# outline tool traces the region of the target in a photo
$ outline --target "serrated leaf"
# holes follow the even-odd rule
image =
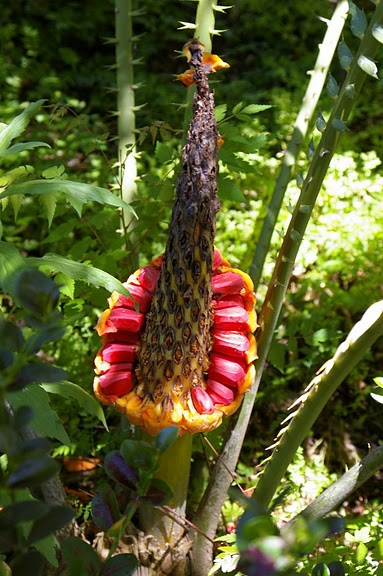
[[[241,101],[234,106],[232,110],[232,114],[236,115],[239,111],[240,112],[243,106],[243,104]]]
[[[353,58],[353,54],[344,41],[340,41],[338,45],[338,49],[337,49],[339,61],[341,66],[344,70],[348,71],[351,65]]]
[[[375,39],[379,42],[383,44],[383,26],[378,25],[374,25],[372,29],[372,34]]]
[[[28,142],[18,143],[11,146],[4,151],[1,155],[1,157],[3,157],[11,155],[17,155],[26,150],[34,149],[35,148],[40,147],[44,147],[51,148],[51,147],[48,143],[36,141],[34,142]]]
[[[174,156],[174,148],[162,142],[158,141],[157,141],[155,150],[155,154],[158,159],[160,163],[164,164],[172,160]]]
[[[220,193],[220,197],[224,200],[231,200],[237,202],[246,202],[246,198],[244,196],[242,191],[237,182],[228,178],[224,178],[223,176],[219,175],[218,188]]]
[[[48,393],[39,385],[33,385],[20,391],[7,393],[7,398],[13,408],[16,409],[24,405],[28,405],[32,410],[34,415],[31,426],[35,431],[51,438],[55,438],[65,445],[70,446],[70,440],[66,431],[60,419],[55,411],[50,406]]]
[[[14,218],[16,222],[18,214],[18,213],[24,197],[23,195],[18,195],[20,196],[14,196],[10,198],[10,199],[14,213]]]
[[[369,58],[363,55],[358,58],[358,64],[361,69],[367,74],[373,77],[374,78],[378,79],[378,74],[377,76],[378,69],[375,63]]]
[[[116,291],[126,296],[130,296],[128,290],[115,278],[106,272],[90,265],[74,261],[52,253],[48,253],[40,258],[31,257],[27,259],[27,263],[34,267],[46,267],[52,272],[60,272],[75,280],[83,281],[98,287],[102,287],[111,292]]]
[[[258,114],[258,113],[266,110],[271,108],[273,106],[271,105],[249,104],[251,105],[244,106],[246,107],[241,110],[242,113],[251,115],[254,114]]]
[[[362,38],[364,34],[367,27],[367,19],[365,13],[357,6],[353,2],[349,0],[349,6],[351,17],[351,23],[350,27],[353,34],[358,38]]]
[[[22,133],[29,123],[30,121],[36,114],[46,100],[41,98],[40,100],[30,103],[24,111],[13,119],[10,124],[1,130],[0,135],[0,156],[9,148],[11,141]]]
[[[65,172],[65,167],[62,165],[58,166],[52,166],[43,171],[42,174],[43,178],[49,179],[62,177]]]
[[[334,98],[338,96],[339,90],[339,86],[337,82],[334,77],[330,74],[329,75],[328,80],[326,85],[326,89],[329,95]]]
[[[53,178],[49,180],[34,180],[16,183],[10,186],[0,195],[0,199],[6,198],[18,194],[32,195],[63,194],[66,201],[70,203],[81,217],[82,206],[86,203],[93,201],[105,205],[109,205],[123,208],[128,211],[134,216],[137,217],[132,207],[123,200],[108,190],[94,185],[81,182]]]
[[[75,285],[75,281],[71,278],[61,273],[57,273],[54,279],[55,283],[59,286],[60,292],[63,295],[65,295],[68,296],[72,301],[74,297]]]
[[[221,104],[223,105],[216,106],[214,111],[215,117],[215,119],[217,123],[223,120],[225,117],[227,110],[227,105],[225,104]]]
[[[48,227],[50,228],[52,223],[56,208],[58,196],[55,192],[51,194],[47,194],[39,197],[39,202],[45,209],[46,214],[48,222]],[[10,199],[17,197],[18,196],[14,196]]]
[[[102,423],[108,432],[108,428],[103,411],[98,401],[81,387],[74,383],[67,381],[62,381],[59,383],[43,383],[41,386],[46,392],[60,395],[65,398],[74,398],[82,408],[89,414],[97,417]]]

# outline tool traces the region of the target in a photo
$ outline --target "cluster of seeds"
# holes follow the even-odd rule
[[[208,366],[204,366],[203,378],[196,384],[191,381],[172,382],[170,378],[161,385],[162,394],[157,398],[139,378],[140,373],[138,369],[141,338],[144,331],[145,320],[158,284],[163,257],[161,256],[129,277],[125,285],[132,298],[114,292],[109,299],[109,309],[102,314],[96,328],[104,343],[96,356],[96,375],[94,385],[95,394],[102,402],[113,405],[118,410],[125,413],[130,421],[147,429],[149,433],[155,434],[164,427],[174,424],[180,426],[180,433],[210,430],[220,424],[223,414],[229,415],[238,408],[244,392],[250,388],[254,379],[254,369],[253,362],[256,357],[256,343],[253,333],[256,327],[253,286],[247,274],[232,268],[222,257],[219,251],[215,249],[212,275],[211,336],[211,347]]]

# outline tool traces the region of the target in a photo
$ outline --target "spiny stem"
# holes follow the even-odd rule
[[[297,253],[299,248],[317,196],[332,157],[339,134],[332,124],[333,120],[338,118],[347,119],[361,87],[366,75],[357,65],[358,57],[363,54],[373,59],[379,44],[371,35],[372,27],[382,22],[383,14],[383,4],[379,4],[348,74],[321,142],[314,157],[291,223],[282,246],[261,314],[261,332],[258,343],[258,359],[255,364],[257,372],[255,383],[250,391],[246,394],[235,425],[229,432],[222,451],[221,456],[213,470],[211,477],[194,521],[206,534],[214,537],[220,510],[232,478],[225,467],[234,472],[247,429],[255,399],[265,366],[266,360]],[[208,542],[201,542],[198,550],[201,557],[207,558],[211,552]],[[352,83],[356,86],[352,99],[347,94],[346,87]],[[293,229],[298,232],[292,234]]]
[[[322,92],[325,80],[337,46],[348,12],[348,0],[341,0],[337,5],[322,42],[319,47],[319,53],[296,120],[292,136],[285,152],[281,168],[272,196],[257,244],[255,254],[250,269],[250,274],[253,280],[256,292],[260,280],[266,256],[269,249],[272,235],[287,187],[290,182],[300,148],[307,134],[308,128],[318,103],[319,98]]]
[[[133,0],[116,0],[116,41],[117,86],[118,94],[117,100],[118,108],[118,135],[119,139],[118,146],[119,178],[122,198],[129,204],[134,200],[137,189],[136,185],[137,169],[135,153],[136,152],[134,76],[133,67],[133,33],[132,20]],[[121,225],[129,260],[129,267],[133,270],[138,267],[138,255],[131,250],[134,243],[130,237],[132,233],[134,222],[126,211],[122,211],[121,218]]]
[[[296,451],[308,433],[324,407],[335,391],[372,345],[383,333],[383,300],[371,306],[351,331],[346,339],[338,348],[332,359],[325,363],[320,372],[311,382],[304,393],[292,407],[300,402],[299,408],[292,416],[290,423],[279,433],[280,439],[276,441],[275,449],[268,462],[253,494],[252,499],[264,507],[268,506],[281,480],[293,458]]]

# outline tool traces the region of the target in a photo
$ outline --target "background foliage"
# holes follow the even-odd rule
[[[254,468],[271,441],[283,414],[313,374],[334,351],[364,310],[382,295],[383,210],[382,205],[382,80],[367,83],[327,177],[294,272],[239,467],[239,482],[249,489],[254,484]],[[0,32],[2,48],[0,78],[2,88],[1,121],[7,123],[32,101],[47,99],[22,136],[23,141],[45,141],[51,148],[39,147],[2,158],[0,181],[23,164],[26,172],[34,169],[34,177],[66,179],[118,190],[115,103],[114,45],[106,39],[114,37],[114,4],[72,1],[63,4],[37,0],[15,1],[3,7],[4,24]],[[321,19],[331,16],[332,3],[319,0],[295,2],[293,12],[288,3],[278,2],[272,11],[267,1],[238,0],[225,16],[218,13],[216,28],[228,30],[214,39],[214,51],[230,63],[231,68],[213,79],[225,142],[221,155],[221,206],[216,243],[234,265],[248,270],[283,152],[306,86],[306,75],[315,62],[317,46],[323,36],[325,25]],[[193,20],[195,7],[192,2],[149,1],[141,1],[142,12],[134,18],[135,56],[143,61],[135,70],[137,84],[136,101],[143,106],[137,113],[139,183],[134,208],[139,218],[135,231],[137,253],[142,265],[163,250],[180,150],[186,89],[173,78],[185,68],[177,53],[189,36],[187,31],[176,31],[180,21]],[[21,203],[2,201],[0,238],[19,250],[24,257],[37,258],[51,252],[84,264],[89,263],[123,281],[131,271],[125,268],[118,212],[113,206],[85,203],[80,218],[73,207],[59,199],[54,207],[26,194]],[[321,417],[288,476],[285,489],[296,495],[309,485],[311,499],[334,473],[338,473],[367,451],[367,442],[377,446],[382,436],[381,405],[372,401],[373,379],[381,374],[383,347],[380,340],[339,390]],[[91,394],[93,358],[100,343],[93,328],[109,292],[56,271],[54,282],[60,286],[60,307],[67,330],[59,342],[45,344],[44,355],[66,370],[69,380]],[[60,458],[70,455],[98,458],[119,447],[126,432],[117,415],[106,412],[110,435],[93,413],[72,399],[50,394],[50,406],[56,410],[68,440],[56,434],[53,455]],[[367,545],[367,553],[356,570],[369,575],[374,568],[375,548],[382,535],[376,515],[377,484],[371,481],[348,505],[348,513],[363,513],[349,525],[346,540],[336,544],[362,557],[361,542]],[[281,237],[276,233],[258,295],[262,299]],[[293,181],[277,229],[285,229],[290,207],[299,191]],[[237,103],[271,106],[258,114],[242,119]],[[76,500],[79,519],[90,534],[94,530],[85,505]],[[96,470],[92,479],[68,479],[68,483],[93,491],[99,475]],[[200,445],[196,445],[194,465],[203,478],[206,467]],[[229,501],[224,513],[226,525],[235,522],[240,512]],[[330,94],[322,95],[321,112],[326,115],[332,102]],[[1,296],[2,312],[12,315],[12,308],[6,296]],[[336,61],[331,72],[340,81],[345,73]],[[305,172],[307,143],[299,159],[299,170]],[[234,140],[239,132],[246,136],[251,147]],[[359,4],[369,14],[374,7],[367,0]],[[355,40],[347,29],[344,37],[351,48]],[[326,553],[341,556],[331,543]],[[281,514],[286,519],[292,513],[287,507]],[[320,136],[313,126],[313,140]]]

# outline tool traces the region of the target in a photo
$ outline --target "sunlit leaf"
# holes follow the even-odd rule
[[[1,130],[0,135],[0,156],[4,153],[9,146],[12,140],[21,134],[27,126],[32,118],[35,116],[45,101],[43,98],[37,101],[29,104],[25,110],[11,121],[10,124]]]
[[[90,414],[97,417],[103,424],[106,430],[108,429],[104,414],[99,402],[91,395],[78,385],[74,383],[65,380],[58,383],[44,383],[40,385],[46,392],[60,395],[65,398],[72,398],[76,400],[81,408]]]
[[[2,153],[1,156],[4,157],[10,155],[17,155],[26,150],[34,149],[35,148],[40,147],[44,147],[51,148],[49,144],[48,143],[36,141],[37,142],[30,142],[18,143],[11,146]]]
[[[111,292],[116,291],[129,297],[129,291],[115,278],[106,272],[90,265],[74,261],[52,253],[46,253],[43,257],[39,258],[32,257],[27,259],[28,264],[35,267],[45,267],[52,272],[59,272],[65,274],[75,280],[83,281],[98,287],[102,287]]]
[[[63,194],[66,201],[72,205],[79,215],[81,215],[82,207],[85,203],[93,201],[105,205],[109,205],[123,208],[136,217],[136,215],[132,207],[123,200],[108,190],[94,185],[75,181],[54,178],[46,180],[34,180],[16,183],[10,186],[0,195],[0,199],[19,194],[30,195]]]

